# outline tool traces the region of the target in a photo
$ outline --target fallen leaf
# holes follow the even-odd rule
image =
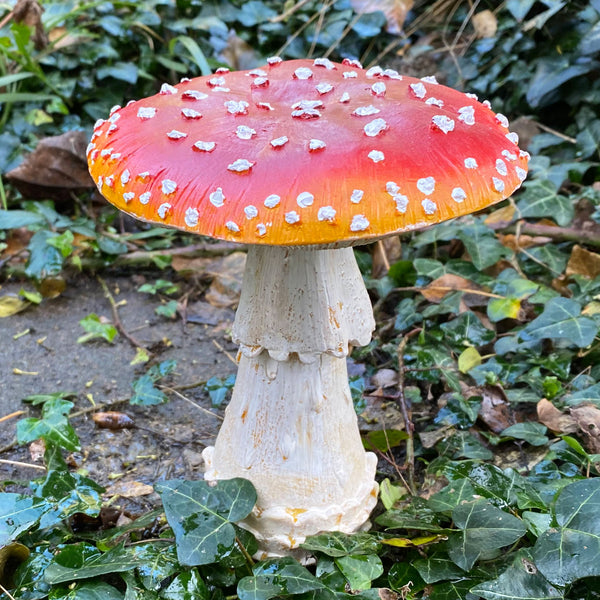
[[[531,247],[544,245],[553,241],[547,237],[523,235],[506,234],[497,236],[502,245],[516,252]]]
[[[543,397],[537,404],[536,408],[537,412],[537,417],[540,422],[554,432],[563,434],[576,432],[578,428],[575,418],[569,414],[561,411],[552,404],[553,403]]]
[[[44,440],[41,438],[29,444],[28,449],[30,457],[32,461],[37,463],[42,461],[44,457],[46,449],[46,445]]]
[[[392,369],[388,369],[384,368],[376,371],[371,378],[371,382],[375,387],[380,388],[384,388],[396,386],[398,382],[398,375],[396,371]]]
[[[126,498],[134,498],[149,495],[154,492],[153,486],[136,481],[120,481],[106,488],[106,495],[112,496],[117,495]]]
[[[255,67],[259,61],[256,51],[245,41],[231,30],[227,38],[226,45],[221,52],[218,58],[227,64],[233,70],[246,70]]]
[[[372,260],[371,275],[374,279],[378,279],[386,275],[389,270],[390,265],[401,259],[401,242],[399,236],[392,236],[378,241],[373,247]]]
[[[449,431],[453,429],[451,425],[447,425],[441,428],[432,431],[422,432],[418,433],[420,441],[424,448],[432,448],[440,441],[444,439],[448,436]]]
[[[58,136],[48,137],[40,140],[35,150],[17,167],[6,174],[6,178],[11,181],[25,197],[39,199],[55,198],[61,200],[69,200],[71,191],[86,189],[94,187],[94,183],[88,171],[85,151],[88,141],[86,131],[70,131]]]
[[[37,0],[18,0],[13,9],[13,17],[16,23],[23,23],[34,30],[33,32],[32,39],[37,50],[42,50],[47,45],[48,39],[42,21],[42,14],[45,10]]]
[[[477,396],[481,396],[481,407],[479,413],[479,418],[487,425],[489,429],[495,433],[499,433],[511,425],[515,424],[515,417],[502,389],[495,386],[486,386],[482,388],[471,388],[465,393],[465,397]]]
[[[496,35],[498,24],[496,17],[492,11],[486,9],[474,14],[472,18],[472,24],[475,30],[475,32],[478,38],[490,38]]]
[[[396,547],[413,548],[432,544],[447,540],[447,536],[438,534],[426,536],[416,537],[411,539],[407,538],[387,538],[381,539],[381,543]]]
[[[439,303],[449,292],[456,291],[479,290],[479,286],[467,279],[457,275],[451,274],[444,274],[419,290],[422,295],[430,302]]]
[[[0,296],[0,318],[12,316],[22,311],[28,307],[30,303],[25,301],[21,298],[17,296],[9,295]]]
[[[240,296],[242,281],[246,260],[246,254],[243,252],[234,252],[220,260],[217,264],[213,266],[213,271],[207,274],[214,276],[210,287],[205,296],[206,301],[214,306],[219,307],[233,308],[237,305]]]
[[[9,589],[13,587],[13,576],[16,572],[16,568],[28,558],[30,554],[30,550],[23,544],[16,542],[12,542],[0,548],[0,584],[4,587]]]
[[[92,418],[94,422],[99,428],[110,429],[114,430],[131,428],[135,427],[134,421],[125,413],[114,411],[107,411],[105,412],[99,412],[94,414]]]
[[[514,204],[509,204],[505,206],[490,213],[484,220],[485,224],[489,226],[499,224],[507,224],[511,222],[515,214],[516,208]]]
[[[600,453],[600,409],[594,405],[590,404],[581,404],[570,408],[570,413],[577,425],[584,445],[590,454],[596,454]]]
[[[470,346],[465,349],[458,357],[458,368],[461,373],[466,373],[473,368],[480,365],[482,361],[482,357],[478,351],[475,347]]]
[[[589,251],[579,245],[575,245],[572,250],[565,272],[567,276],[580,275],[587,278],[592,279],[600,275],[600,254]]]
[[[407,14],[414,4],[414,0],[351,0],[350,4],[357,14],[366,14],[379,11],[383,12],[387,20],[386,31],[393,35],[400,35]]]

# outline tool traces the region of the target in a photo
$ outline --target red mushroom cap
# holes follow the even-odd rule
[[[433,78],[415,79],[376,67],[365,71],[354,60],[338,64],[325,59],[281,61],[273,58],[264,68],[188,79],[175,86],[164,84],[159,94],[112,110],[109,119],[97,122],[88,151],[89,169],[101,193],[120,209],[143,220],[209,236],[251,244],[280,245],[346,245],[418,228],[482,209],[511,195],[526,177],[528,154],[518,149],[516,133],[509,133],[507,119],[473,97],[436,83]]]

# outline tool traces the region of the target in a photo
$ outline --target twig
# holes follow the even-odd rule
[[[0,459],[0,463],[5,464],[9,464],[15,466],[22,467],[26,467],[46,471],[46,467],[23,462],[3,459]]]
[[[1,591],[5,594],[6,594],[9,599],[10,600],[15,600],[14,596],[1,584],[0,585],[0,591]]]
[[[238,364],[238,363],[236,359],[232,355],[229,351],[228,351],[220,344],[214,339],[213,338],[212,342],[215,347],[222,352],[227,356],[231,362],[236,365],[237,368]]]
[[[235,540],[238,547],[242,553],[248,565],[250,572],[252,572],[252,568],[255,564],[255,562],[244,545],[241,541],[237,535]]]
[[[103,289],[105,296],[109,300],[113,317],[113,322],[118,331],[127,339],[132,346],[139,348],[151,355],[152,353],[148,350],[135,338],[127,332],[118,314],[117,305],[107,285],[101,277],[97,276],[97,279]]]
[[[0,417],[0,423],[8,420],[15,417],[25,414],[25,411],[21,410],[19,410],[2,417]]]
[[[222,421],[223,417],[201,406],[176,390],[175,388],[171,388],[166,386],[160,386],[160,389],[168,391],[173,393],[185,401],[189,403],[197,409],[213,417]]]
[[[546,237],[556,241],[560,241],[575,242],[589,245],[595,247],[600,247],[600,234],[582,229],[571,228],[540,224],[532,224],[524,222],[519,222],[521,223],[506,227],[501,223],[488,225],[491,229],[505,233],[514,233],[518,230],[521,235],[525,235]]]
[[[281,14],[271,18],[268,20],[272,23],[277,23],[285,20],[292,15],[303,6],[311,0],[299,0],[299,1]]]
[[[541,129],[572,144],[576,144],[577,140],[574,138],[566,135],[535,120],[536,125]]]

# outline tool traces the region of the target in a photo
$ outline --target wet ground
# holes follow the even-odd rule
[[[70,463],[100,483],[142,505],[153,500],[146,485],[163,478],[198,478],[202,468],[200,453],[215,437],[222,413],[212,407],[203,384],[212,376],[226,377],[237,370],[231,359],[237,351],[227,336],[234,314],[231,308],[220,308],[199,300],[188,302],[186,313],[190,320],[185,323],[179,316],[176,321],[157,315],[154,309],[161,303],[157,296],[139,293],[140,277],[106,277],[105,281],[118,307],[118,314],[125,330],[155,354],[153,361],[176,360],[176,368],[165,382],[174,392],[168,392],[168,404],[149,407],[130,406],[131,383],[148,369],[148,365],[131,365],[136,349],[120,334],[112,344],[102,340],[79,344],[76,340],[85,332],[78,322],[91,313],[112,319],[111,306],[98,280],[89,276],[79,276],[70,281],[63,295],[0,320],[0,419],[18,411],[26,413],[0,421],[0,459],[41,465],[42,461],[26,447],[13,446],[16,421],[27,416],[39,416],[39,410],[22,401],[26,396],[59,392],[75,393],[73,413],[80,414],[71,420],[80,438],[82,450],[69,457]],[[134,428],[115,430],[98,428],[92,419],[94,406],[107,405],[104,409],[124,412],[134,420]],[[44,473],[40,470],[1,463],[0,480],[27,481]],[[1,285],[0,294],[18,293],[23,284],[10,282]]]

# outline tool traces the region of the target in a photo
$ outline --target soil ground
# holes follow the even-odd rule
[[[180,392],[169,394],[169,403],[160,406],[138,407],[129,405],[133,381],[148,369],[148,365],[130,365],[136,349],[120,334],[112,344],[102,340],[81,344],[76,341],[84,332],[78,321],[92,313],[111,319],[111,307],[99,283],[94,277],[79,276],[71,281],[62,295],[9,317],[0,319],[0,418],[22,409],[25,413],[0,423],[0,458],[40,464],[27,447],[13,446],[16,420],[29,416],[38,416],[38,409],[21,401],[29,395],[63,391],[76,393],[74,412],[89,410],[71,421],[80,437],[82,451],[68,458],[74,467],[84,470],[93,479],[117,493],[121,491],[143,510],[153,503],[152,495],[140,494],[145,488],[141,484],[151,484],[162,478],[197,478],[202,468],[201,450],[213,440],[223,415],[211,406],[202,384],[212,376],[226,377],[237,370],[230,357],[235,357],[236,348],[226,337],[234,316],[232,309],[214,307],[202,301],[187,306],[188,321],[166,319],[153,311],[160,304],[156,296],[140,293],[133,277],[106,276],[105,281],[118,306],[118,313],[125,330],[156,354],[155,363],[173,358],[178,364],[166,383]],[[98,428],[92,420],[93,405],[110,405],[104,409],[124,412],[134,420],[135,428],[116,430]],[[27,481],[44,471],[0,463],[0,480]],[[1,294],[19,293],[22,283],[2,284]]]

